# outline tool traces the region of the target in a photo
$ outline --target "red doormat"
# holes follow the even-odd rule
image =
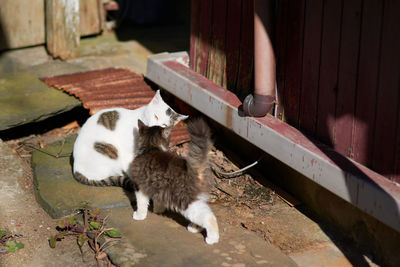
[[[48,85],[64,91],[80,99],[84,108],[89,109],[90,114],[93,114],[100,110],[115,107],[121,107],[129,109],[135,109],[149,103],[155,93],[151,88],[144,80],[143,76],[126,69],[107,68],[105,69],[48,77],[39,78]],[[187,141],[190,139],[185,125],[181,123],[173,129],[171,136],[171,145],[179,144]]]

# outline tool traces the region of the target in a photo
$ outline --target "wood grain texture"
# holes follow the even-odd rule
[[[42,44],[45,42],[45,15],[44,0],[0,0],[0,50],[13,48],[17,48]]]
[[[400,114],[400,96],[399,96],[397,108],[397,113],[396,111],[397,116],[396,141],[395,147],[394,164],[394,168],[392,172],[391,179],[396,182],[400,184]]]
[[[334,0],[326,0],[324,4],[322,41],[321,46],[320,81],[319,86],[318,109],[316,136],[325,143],[329,145],[335,145],[335,130],[334,126],[335,120],[335,109],[338,86],[338,68],[340,48],[340,35],[342,12],[342,2]]]
[[[300,106],[299,115],[299,128],[309,134],[314,134],[316,129],[317,109],[317,104],[319,85],[320,63],[321,40],[322,32],[323,8],[323,1],[317,0],[307,0],[305,8],[305,16],[303,54],[302,67],[303,70],[301,84]]]
[[[191,20],[190,41],[190,58],[189,65],[192,70],[196,70],[197,62],[198,45],[200,41],[199,37],[200,25],[200,20],[201,0],[191,0]]]
[[[276,34],[275,38],[276,42],[275,44],[276,66],[276,78],[278,93],[278,100],[279,102],[277,112],[277,117],[283,120],[284,113],[285,99],[284,97],[286,88],[286,78],[285,74],[287,57],[288,30],[287,15],[289,5],[288,0],[282,0],[277,2]]]
[[[55,58],[67,59],[76,57],[78,52],[78,48],[80,36],[79,31],[79,0],[46,0],[46,43],[49,53]]]
[[[193,0],[192,5],[191,42],[190,54],[191,58],[190,65],[192,69],[208,78],[217,84],[232,91],[242,98],[253,91],[253,70],[254,48],[254,6],[253,1],[235,0],[211,0],[201,1]]]
[[[399,32],[400,26],[398,13],[400,9],[400,1],[384,1],[382,37],[379,77],[376,114],[374,147],[372,167],[379,172],[388,176],[394,173],[395,159],[395,153],[396,139],[398,139],[398,124],[397,114],[399,104],[400,84],[400,34],[394,34]]]
[[[227,16],[226,39],[225,49],[226,65],[225,69],[226,73],[226,88],[231,91],[235,92],[237,87],[239,66],[238,64],[240,53],[240,36],[241,32],[240,30],[242,18],[241,17],[241,10],[242,0],[229,0],[227,7]]]
[[[212,20],[212,0],[201,0],[200,17],[200,28],[199,33],[197,37],[198,38],[196,50],[196,61],[195,70],[201,74],[207,76],[207,66],[208,62],[211,43],[212,25],[213,25]]]
[[[253,1],[246,1],[242,1],[241,26],[240,54],[239,59],[239,65],[238,80],[237,87],[235,91],[236,95],[241,99],[253,92],[253,83],[252,85],[253,77],[254,41],[254,5]]]
[[[226,65],[225,54],[226,18],[227,4],[227,0],[213,0],[213,25],[211,43],[211,48],[209,54],[209,58],[208,62],[207,67],[208,78],[215,83],[221,86],[226,87],[226,82],[225,69]]]
[[[284,96],[285,100],[285,117],[287,122],[296,127],[298,127],[299,108],[299,103],[301,91],[302,70],[303,50],[304,17],[305,4],[305,0],[295,1],[290,3],[288,13],[288,39],[287,54],[286,73],[285,92]]]
[[[80,0],[79,3],[80,29],[80,36],[84,36],[96,34],[100,33],[102,29],[102,23],[101,19],[102,6],[100,0]]]
[[[352,158],[354,154],[353,149],[352,138],[353,132],[356,92],[358,69],[359,56],[360,36],[361,15],[362,1],[360,0],[354,0],[350,1],[344,1],[343,6],[341,28],[341,36],[338,79],[338,86],[335,119],[336,138],[335,149],[344,155]]]
[[[374,0],[364,0],[363,4],[359,58],[359,69],[357,79],[357,92],[356,97],[353,139],[353,159],[367,166],[372,166],[372,153],[374,141],[374,128],[376,105],[376,100],[378,81],[381,36],[382,20],[383,2]]]

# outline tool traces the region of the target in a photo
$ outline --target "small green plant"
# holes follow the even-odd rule
[[[105,223],[107,218],[101,218],[99,208],[93,209],[85,202],[84,202],[76,215],[69,216],[59,221],[57,226],[58,234],[50,236],[49,241],[50,248],[56,248],[57,241],[61,241],[66,236],[75,236],[80,249],[87,242],[95,254],[95,258],[98,266],[100,266],[100,261],[108,257],[104,251],[105,250],[114,244],[110,244],[110,243],[121,237],[119,231],[114,228],[106,228]]]
[[[24,244],[21,242],[16,241],[17,238],[23,236],[19,234],[14,234],[7,230],[4,230],[0,229],[0,253],[7,253],[14,252],[19,249],[24,248]]]

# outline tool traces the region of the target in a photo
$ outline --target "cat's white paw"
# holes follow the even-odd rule
[[[147,216],[147,214],[143,214],[143,213],[141,214],[135,211],[133,214],[133,219],[136,220],[144,220]]]
[[[207,236],[205,240],[207,244],[211,245],[217,243],[218,243],[219,239],[219,235],[214,235],[212,236]]]
[[[193,224],[189,224],[187,227],[187,230],[192,233],[198,233],[200,230],[198,226],[197,228],[197,226]]]

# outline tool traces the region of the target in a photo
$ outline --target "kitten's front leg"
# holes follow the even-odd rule
[[[133,214],[133,219],[138,220],[144,220],[147,216],[148,207],[149,201],[149,197],[144,194],[144,193],[140,191],[136,191],[135,193],[136,197],[137,209]]]

